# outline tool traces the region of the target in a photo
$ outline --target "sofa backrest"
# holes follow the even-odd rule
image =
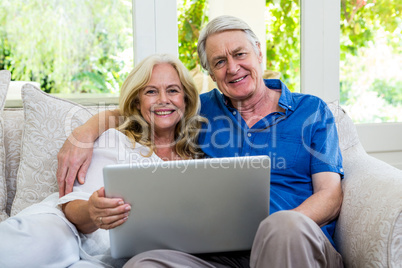
[[[21,144],[24,121],[24,114],[22,108],[13,109],[9,108],[10,109],[5,108],[3,112],[4,128],[4,137],[5,161],[5,173],[7,189],[7,201],[6,210],[8,215],[10,215],[12,203],[16,192],[16,186],[17,174],[20,161],[20,156]]]
[[[4,143],[6,159],[5,165],[7,189],[7,213],[10,215],[13,202],[17,189],[17,176],[19,167],[23,132],[25,119],[24,116],[24,108],[6,108],[3,113],[4,127]],[[341,151],[343,151],[353,146],[359,142],[356,129],[352,121],[341,107],[335,103],[328,103],[329,107],[334,115],[338,131]],[[93,106],[89,108],[95,112],[99,107]],[[54,101],[54,98],[45,98],[45,100]],[[48,148],[49,151],[57,148]],[[56,183],[56,178],[54,178],[54,179]]]

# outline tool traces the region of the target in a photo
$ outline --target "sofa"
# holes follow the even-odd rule
[[[23,108],[4,108],[5,100],[10,80],[10,72],[0,71],[0,199],[0,221],[16,214],[25,208],[42,200],[52,193],[58,191],[56,178],[57,162],[57,154],[65,140],[74,128],[82,124],[94,114],[102,110],[116,108],[99,105],[84,106],[46,94],[30,83],[23,86],[21,95]],[[346,267],[402,267],[402,171],[368,155],[360,143],[354,124],[342,108],[334,103],[328,103],[335,117],[339,136],[339,144],[342,152],[345,177],[342,182],[344,197],[335,234],[335,241],[338,249],[342,255]]]

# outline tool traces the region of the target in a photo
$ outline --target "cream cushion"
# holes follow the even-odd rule
[[[336,117],[340,146],[342,152],[345,177],[342,182],[344,196],[340,213],[335,232],[335,242],[343,258],[346,267],[401,267],[402,255],[402,171],[368,155],[359,141],[356,129],[352,121],[339,105],[329,104],[329,106]]]
[[[335,238],[345,263],[349,267],[401,267],[402,253],[402,175],[401,171],[366,154],[360,143],[343,152],[345,176],[343,183],[344,198],[341,211],[336,228]]]
[[[22,97],[24,113],[24,119],[20,161],[17,176],[15,197],[11,209],[11,216],[15,215],[26,207],[39,202],[54,192],[58,191],[56,175],[57,165],[57,153],[73,129],[87,121],[94,114],[89,109],[75,103],[49,95],[32,85],[26,84],[22,89]]]
[[[10,72],[6,70],[2,70],[4,71],[0,71],[0,114],[1,112],[0,121],[0,222],[9,217],[6,211],[7,201],[7,187],[5,173],[5,168],[6,160],[5,156],[4,133],[3,110],[8,89],[11,78]]]
[[[3,113],[4,125],[4,138],[6,161],[6,165],[5,169],[7,188],[7,205],[6,210],[8,215],[10,215],[12,203],[16,192],[16,187],[17,173],[19,165],[20,159],[21,142],[24,122],[24,112],[22,108],[5,108]]]

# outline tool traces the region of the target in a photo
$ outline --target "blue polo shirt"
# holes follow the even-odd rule
[[[322,172],[332,172],[339,173],[343,178],[342,158],[338,144],[338,137],[334,118],[326,103],[317,97],[310,95],[290,92],[286,86],[280,80],[274,79],[264,80],[266,86],[271,90],[281,91],[279,106],[283,108],[285,112],[273,112],[249,128],[237,110],[231,106],[230,100],[223,95],[216,89],[200,95],[201,103],[201,115],[209,120],[208,124],[204,124],[199,137],[199,144],[208,157],[227,157],[257,155],[268,155],[271,159],[271,176],[270,213],[292,209],[296,207],[313,194],[311,174]],[[334,246],[332,238],[336,222],[334,221],[321,228]]]

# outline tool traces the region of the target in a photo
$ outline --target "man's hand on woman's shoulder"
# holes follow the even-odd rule
[[[70,135],[61,148],[57,156],[58,162],[58,167],[56,175],[59,188],[59,196],[61,197],[71,192],[72,192],[74,182],[78,178],[79,183],[83,184],[85,180],[85,176],[92,159],[93,147],[94,141],[85,134],[85,132],[80,130],[79,126]]]

